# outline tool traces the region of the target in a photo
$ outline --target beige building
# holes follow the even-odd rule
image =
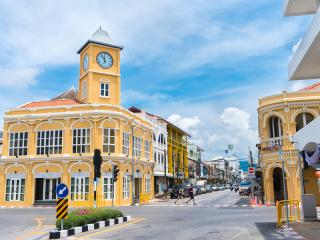
[[[285,166],[286,182],[289,199],[300,199],[301,189],[301,185],[300,170],[298,162],[298,153],[289,139],[295,133],[309,123],[314,119],[320,115],[320,84],[318,83],[296,92],[288,92],[284,91],[280,94],[264,97],[259,100],[258,114],[259,128],[259,134],[261,141],[261,145],[260,158],[263,171],[265,198],[267,202],[273,203],[284,199],[284,194],[282,176],[282,169],[281,160],[279,154],[279,149],[282,149]],[[316,170],[310,166],[308,169],[303,170],[304,186],[305,193],[317,194],[317,204],[320,205],[320,195],[318,190],[316,178],[314,174]]]

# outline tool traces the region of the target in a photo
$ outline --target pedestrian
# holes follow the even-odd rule
[[[177,200],[175,202],[176,205],[179,200],[180,199],[184,200],[183,199],[183,189],[181,186],[178,191]]]
[[[195,203],[194,194],[194,190],[193,185],[191,185],[188,190],[189,190],[189,194],[190,198],[187,202],[186,200],[186,204],[190,203],[188,202],[192,200],[193,201],[193,205],[197,205]]]

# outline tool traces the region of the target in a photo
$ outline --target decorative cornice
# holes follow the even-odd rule
[[[311,108],[320,107],[320,101],[305,101],[301,102],[302,101],[298,102],[282,103],[281,103],[269,105],[264,107],[259,108],[258,112],[264,113],[269,112],[273,110],[279,110],[279,109],[283,110],[287,108],[289,109],[294,108],[301,108],[306,107]]]

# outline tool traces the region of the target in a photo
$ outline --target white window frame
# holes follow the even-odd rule
[[[123,132],[122,147],[123,145],[122,152],[122,153],[129,156],[130,150],[130,138],[131,134],[127,132]]]
[[[13,202],[14,201],[24,201],[25,193],[25,178],[7,178],[6,181],[6,186],[5,201]]]
[[[273,120],[268,122],[270,123],[268,124],[271,124],[272,132],[270,132],[271,136],[270,134],[270,138],[273,138],[282,137],[282,122],[280,118],[276,116],[272,116],[270,120]],[[279,136],[275,136],[276,131],[275,130],[275,118],[277,119],[278,123],[278,128]]]
[[[36,134],[37,139],[37,143],[36,150],[37,155],[54,154],[62,154],[63,152],[63,130],[59,129],[55,129],[57,130],[43,130],[37,131],[37,136]]]
[[[112,200],[112,194],[114,200],[116,195],[115,192],[116,188],[116,184],[117,183],[113,184],[113,178],[111,174],[109,175],[107,175],[103,176],[102,181],[102,185],[103,199],[106,200]],[[107,179],[107,183],[106,184],[105,179]]]
[[[28,155],[28,139],[29,135],[28,132],[13,132],[9,133],[9,156],[24,155]]]
[[[136,157],[141,158],[142,150],[142,138],[134,136],[133,139],[133,147],[134,157]]]
[[[122,195],[123,199],[129,199],[130,197],[130,186],[131,176],[127,175],[125,175],[125,177],[124,175],[122,179],[123,181],[123,191]]]
[[[87,82],[85,79],[82,84],[81,91],[82,99],[88,98],[87,97]]]
[[[145,140],[144,143],[144,154],[145,158],[149,160],[150,158],[150,141]]]
[[[99,88],[100,92],[100,97],[104,98],[108,98],[111,96],[109,95],[110,89],[110,82],[106,80],[102,80],[101,82],[100,80],[100,90]],[[106,93],[107,91],[107,95]]]
[[[89,185],[89,181],[90,181],[89,177],[85,176],[75,176],[71,177],[71,187],[70,196],[72,201],[84,201],[89,199],[89,190],[90,192]]]
[[[91,144],[91,129],[89,128],[75,128],[73,129],[72,130],[72,152],[75,153],[88,153],[90,152]],[[75,132],[76,130],[76,134],[75,136]],[[78,149],[79,147],[80,149],[80,150]],[[80,131],[80,135],[79,133]],[[84,133],[86,134],[83,134]]]
[[[146,194],[150,194],[151,192],[151,177],[147,176],[145,179],[145,192]]]
[[[103,131],[103,152],[111,153],[115,153],[116,151],[116,129],[114,128],[104,128]],[[114,139],[114,143],[111,142],[112,137],[113,139]],[[111,134],[112,131],[114,133],[113,137]],[[113,149],[113,151],[109,151]]]

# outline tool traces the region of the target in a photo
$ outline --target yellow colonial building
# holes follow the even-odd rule
[[[298,153],[291,141],[291,136],[320,115],[320,84],[316,84],[296,92],[288,92],[284,91],[280,94],[269,96],[259,99],[258,116],[259,120],[259,135],[261,140],[260,161],[263,171],[264,189],[266,202],[273,204],[277,201],[284,199],[284,194],[282,176],[282,169],[281,160],[279,154],[279,148],[283,152],[282,156],[284,160],[286,185],[288,190],[288,198],[300,200],[301,188],[300,167],[299,169]],[[317,180],[314,174],[316,169],[310,167],[303,171],[304,187],[304,193],[317,194],[317,204],[320,205],[320,195],[317,186]],[[301,168],[303,168],[303,161],[301,158]]]
[[[3,150],[0,162],[0,206],[30,206],[36,204],[51,204],[56,200],[56,185],[61,182],[67,184],[69,188],[69,201],[71,206],[93,206],[93,151],[100,148],[103,161],[101,168],[102,175],[97,186],[97,206],[110,206],[113,198],[115,205],[130,205],[132,201],[132,188],[134,197],[138,201],[144,201],[154,197],[153,183],[152,140],[152,128],[151,123],[128,110],[120,106],[120,52],[123,48],[114,42],[106,32],[100,28],[93,35],[79,50],[80,64],[79,91],[73,89],[49,101],[31,102],[6,111],[4,118],[3,139]],[[116,164],[120,170],[118,178],[113,191],[112,168]],[[131,168],[134,158],[134,169]]]
[[[188,178],[189,173],[188,172],[188,157],[187,142],[190,135],[181,129],[171,123],[167,121],[168,143],[168,170],[173,176],[173,181],[174,183],[178,182],[181,183]]]

